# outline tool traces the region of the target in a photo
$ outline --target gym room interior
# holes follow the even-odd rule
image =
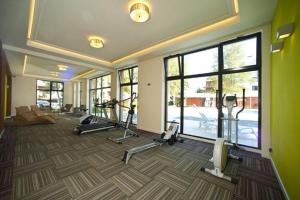
[[[299,56],[300,46],[300,2],[295,0],[115,0],[0,0],[0,178],[0,200],[43,199],[113,200],[118,199],[146,200],[163,199],[205,200],[222,199],[249,200],[300,199],[300,155],[300,127],[297,122],[300,118],[300,60]]]

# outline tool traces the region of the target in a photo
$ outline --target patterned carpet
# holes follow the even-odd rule
[[[239,178],[239,183],[235,185],[200,171],[201,166],[212,167],[208,160],[211,156],[213,145],[190,140],[170,146],[166,145],[134,155],[126,167],[121,160],[126,149],[151,142],[156,135],[143,133],[138,137],[129,139],[121,145],[110,142],[105,138],[122,135],[120,131],[99,132],[79,136],[71,134],[76,122],[73,117],[62,117],[55,125],[41,125],[22,127],[8,127],[3,138],[0,143],[0,199],[31,199],[79,199],[87,200],[100,199],[133,199],[141,200],[166,199],[186,199],[190,200],[195,199],[252,199],[284,199],[270,162],[256,154],[244,152],[236,152],[244,157],[244,162],[230,161],[226,170],[226,174]]]

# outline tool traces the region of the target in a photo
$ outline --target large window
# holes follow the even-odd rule
[[[59,110],[63,105],[64,90],[64,86],[63,82],[49,81],[41,80],[37,80],[36,92],[37,94],[36,103],[39,107],[43,108],[47,108],[53,110]]]
[[[90,99],[89,106],[89,110],[90,114],[96,115],[102,117],[104,117],[103,110],[99,108],[95,108],[95,103],[96,99],[99,103],[102,103],[111,100],[111,75],[107,75],[99,77],[91,79],[90,78],[90,82],[89,99]],[[110,116],[110,109],[105,110],[107,111],[108,116]]]
[[[138,93],[138,68],[139,67],[135,66],[134,67],[123,69],[119,71],[120,92],[120,100],[129,99],[127,98],[132,98],[135,92],[137,97]],[[125,122],[127,117],[128,111],[128,109],[126,108],[121,107],[120,112],[120,120],[124,122]],[[133,117],[132,123],[137,124],[137,103],[138,105],[137,99],[134,99],[133,104],[136,105],[135,109],[135,113]],[[129,101],[124,102],[124,106],[129,107],[131,102]]]
[[[181,126],[180,130],[182,134],[211,139],[222,137],[222,127],[227,135],[227,123],[222,124],[222,114],[227,117],[227,110],[223,108],[216,109],[216,90],[220,91],[218,95],[219,100],[224,95],[237,95],[238,105],[233,112],[234,118],[237,111],[241,109],[242,101],[242,90],[246,89],[246,102],[245,109],[239,116],[239,144],[256,148],[261,148],[261,133],[260,129],[261,125],[260,117],[261,109],[260,100],[261,96],[260,92],[261,84],[260,78],[261,68],[261,34],[257,33],[221,43],[217,45],[203,49],[173,56],[165,58],[165,78],[166,82],[165,109],[165,124],[167,127],[167,122],[174,120],[180,122]],[[235,138],[235,127],[233,122],[233,133],[232,137]]]

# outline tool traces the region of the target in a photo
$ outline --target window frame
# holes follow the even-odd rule
[[[262,108],[261,104],[262,94],[262,77],[261,46],[261,32],[257,32],[249,35],[239,37],[206,47],[191,51],[180,54],[172,55],[164,58],[165,84],[165,96],[164,125],[165,131],[167,127],[168,109],[168,98],[167,100],[168,92],[168,81],[177,80],[181,80],[180,97],[180,133],[184,135],[211,140],[215,140],[214,139],[198,136],[186,134],[183,132],[184,128],[184,108],[183,104],[184,100],[184,79],[195,78],[213,76],[218,76],[218,89],[220,92],[218,98],[222,100],[223,88],[223,75],[229,74],[246,72],[257,71],[258,75],[258,138],[258,142],[257,147],[249,146],[240,144],[238,145],[256,149],[261,149],[261,118]],[[256,38],[256,65],[243,66],[234,68],[225,68],[224,66],[223,49],[224,45],[232,44],[252,38]],[[204,73],[202,74],[184,75],[184,56],[190,54],[199,52],[207,50],[214,48],[218,48],[218,70],[215,72]],[[174,76],[168,77],[168,68],[167,64],[169,59],[173,58],[177,56],[180,61],[180,72],[179,76]],[[221,112],[221,108],[218,112],[218,129],[217,136],[221,138],[222,131]]]
[[[53,81],[49,80],[37,79],[36,82],[36,96],[35,94],[36,100],[36,106],[37,104],[37,99],[38,101],[37,95],[38,91],[45,91],[47,92],[48,90],[50,96],[49,101],[50,105],[49,107],[51,111],[52,109],[52,92],[61,92],[63,93],[62,102],[61,108],[63,107],[64,103],[64,82],[60,81]],[[50,85],[49,89],[38,89],[38,81],[43,81],[48,82],[50,83],[49,87]],[[61,90],[56,90],[52,89],[52,83],[61,83],[63,87],[63,89]]]
[[[110,89],[111,91],[111,84],[110,82],[110,86],[107,86],[103,87],[103,77],[107,76],[111,76],[110,77],[111,80],[112,76],[111,74],[107,74],[103,75],[89,79],[89,85],[91,85],[91,83],[94,79],[95,81],[95,88],[89,88],[89,114],[93,113],[92,112],[91,105],[90,101],[91,103],[92,94],[91,96],[92,91],[95,91],[95,96],[97,96],[97,92],[100,91],[100,97],[99,102],[100,104],[103,103],[103,90],[106,89]],[[100,80],[100,87],[98,87],[98,83],[97,85],[99,78]],[[102,117],[102,111],[100,114],[100,117]],[[96,113],[95,114],[96,116]]]
[[[134,82],[133,79],[133,71],[136,67],[138,70],[138,66],[136,65],[131,67],[130,67],[122,69],[121,68],[118,72],[119,82],[119,99],[122,100],[122,87],[130,86],[130,96],[132,99],[133,95],[133,86],[138,85],[138,79],[137,82]],[[128,70],[129,72],[129,82],[125,83],[122,83],[121,78],[121,73],[127,70]],[[124,121],[123,121],[121,115],[122,117],[122,109],[119,109],[119,120],[122,122],[126,122]],[[135,114],[137,114],[136,112]],[[135,123],[134,125],[136,125]]]

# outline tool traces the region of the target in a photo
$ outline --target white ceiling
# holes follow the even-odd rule
[[[50,72],[55,72],[59,73],[59,77],[65,79],[70,79],[73,77],[83,73],[90,70],[89,69],[89,68],[82,66],[71,65],[67,63],[63,63],[51,60],[42,59],[38,57],[30,56],[28,56],[27,63],[27,65],[25,73],[29,74],[33,74],[37,73],[41,75],[42,76],[49,76]],[[59,70],[57,65],[60,65],[58,64],[62,64],[68,67],[66,71],[61,71]]]
[[[7,51],[6,49],[6,55],[8,59],[10,67],[11,66],[15,66],[11,68],[12,72],[12,74],[17,75],[34,76],[38,76],[47,78],[56,78],[55,76],[51,76],[51,72],[57,72],[59,76],[58,75],[59,78],[67,80],[86,72],[90,70],[90,67],[80,66],[68,63],[60,62],[53,60],[27,55],[26,65],[24,70],[24,65],[25,55],[22,53],[20,53],[12,51]],[[58,69],[58,65],[64,65],[68,67],[66,71],[61,71]]]
[[[223,19],[233,14],[232,0],[187,0],[189,1],[175,0],[170,1],[162,0],[151,0],[151,20],[145,23],[136,23],[131,20],[128,13],[128,1],[106,0],[62,0],[38,0],[36,13],[34,18],[33,35],[32,39],[40,41],[95,57],[110,61],[118,59],[139,50],[143,49],[159,42],[199,27],[208,22],[212,22]],[[87,39],[91,35],[97,35],[103,38],[106,46],[102,49],[94,49],[89,46]]]
[[[110,62],[174,37],[235,15],[233,0],[161,0],[150,0],[151,10],[151,19],[145,23],[134,23],[129,17],[128,10],[129,0],[36,0],[31,40],[36,41],[98,59]],[[36,67],[49,71],[58,64],[64,63],[70,66],[75,75],[94,67],[103,72],[112,70],[112,65],[107,65],[60,53],[47,51],[27,45],[28,14],[29,0],[1,0],[0,13],[0,38],[7,50],[8,57],[13,73],[20,74],[20,65],[23,65],[24,54],[34,55],[30,64],[32,69]],[[158,55],[165,55],[181,49],[190,48],[226,35],[260,25],[271,21],[277,0],[239,0],[240,17],[239,22],[203,34],[199,34],[182,41],[182,40],[123,61],[113,66],[120,66],[135,62]],[[89,47],[87,40],[88,35],[97,35],[103,37],[106,46],[101,49],[93,49]],[[45,75],[43,70],[33,70],[29,72],[38,75]]]

